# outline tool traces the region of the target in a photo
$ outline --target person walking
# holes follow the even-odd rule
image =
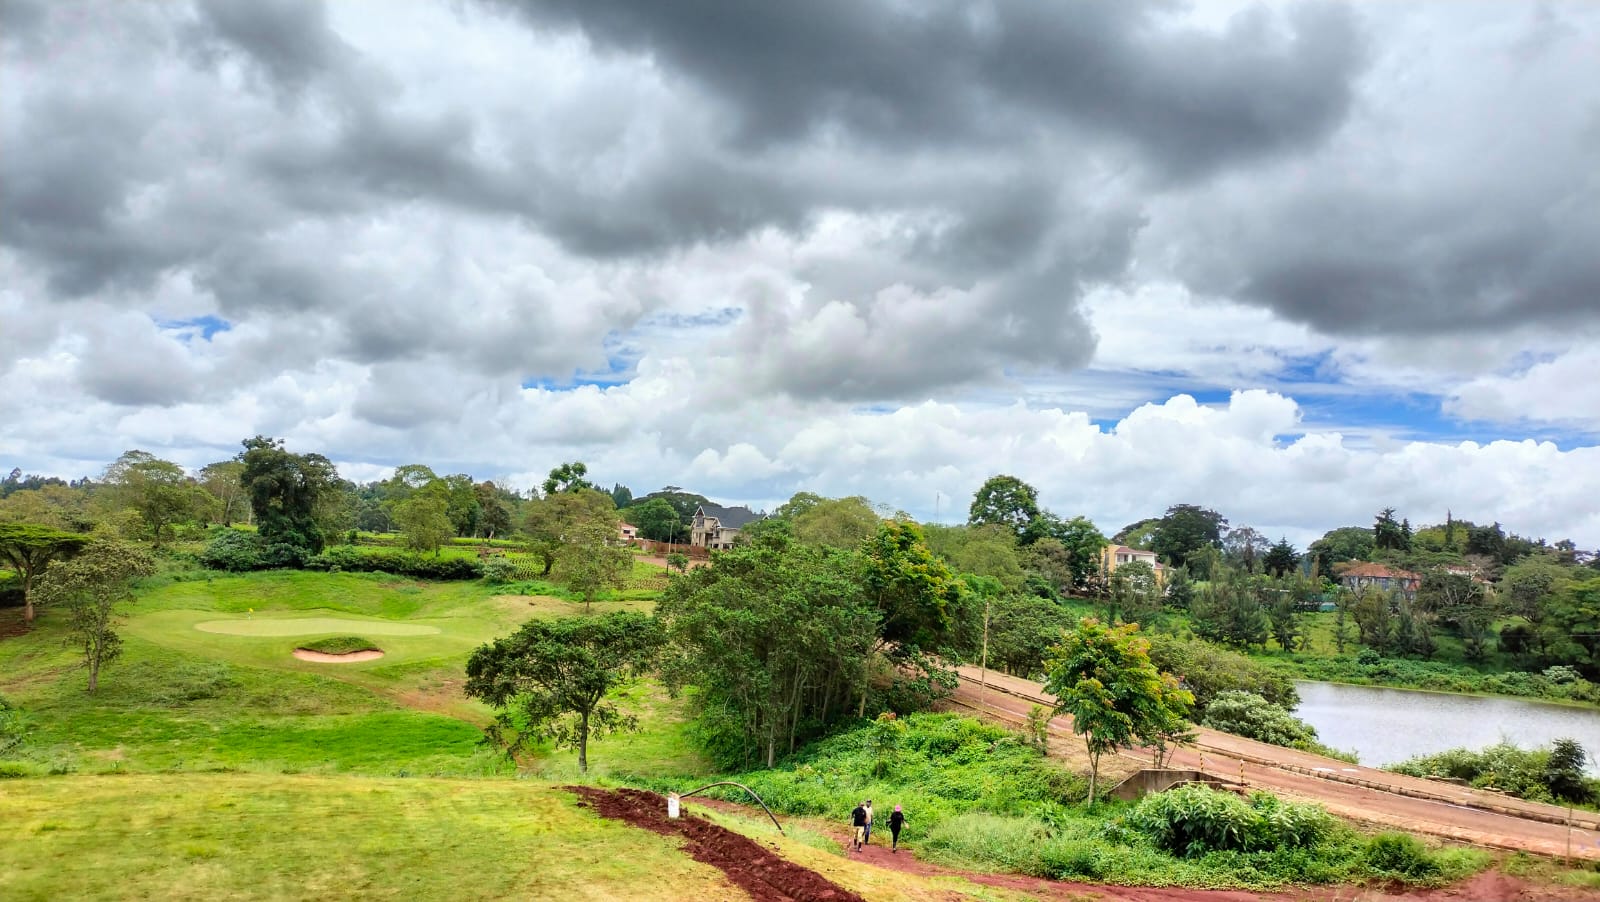
[[[889,818],[888,823],[892,839],[892,853],[897,853],[898,836],[904,824],[905,820],[901,805],[896,804]]]
[[[858,804],[851,812],[851,822],[854,829],[854,845],[856,850],[860,850],[864,841],[866,828],[868,823],[866,809],[863,805]]]
[[[866,824],[865,822],[864,838],[865,842],[870,845],[870,839],[873,823],[873,813],[872,802],[869,798],[864,805]]]

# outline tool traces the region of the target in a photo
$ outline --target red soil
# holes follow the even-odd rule
[[[633,789],[605,790],[593,787],[569,786],[568,790],[584,798],[583,803],[604,817],[615,819],[662,834],[683,837],[685,849],[694,859],[718,868],[734,883],[759,902],[866,902],[861,896],[840,887],[815,872],[788,861],[751,839],[699,818],[686,815],[676,820],[668,819],[666,799],[656,793]]]

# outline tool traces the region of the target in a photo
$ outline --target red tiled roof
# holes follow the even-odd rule
[[[1413,572],[1391,568],[1381,564],[1369,562],[1352,562],[1339,568],[1337,572],[1340,577],[1371,578],[1386,578],[1408,580],[1420,580],[1420,575]]]

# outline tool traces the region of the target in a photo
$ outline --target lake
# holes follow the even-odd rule
[[[1357,752],[1363,765],[1380,767],[1420,755],[1462,747],[1479,749],[1505,739],[1524,749],[1544,745],[1557,738],[1574,738],[1591,753],[1590,772],[1599,774],[1593,756],[1600,753],[1600,710],[1551,704],[1522,699],[1474,696],[1305,681],[1295,682],[1302,703],[1294,713],[1317,729],[1321,742],[1337,749]]]

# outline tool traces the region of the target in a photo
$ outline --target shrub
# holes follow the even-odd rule
[[[1314,845],[1333,832],[1335,822],[1320,806],[1285,803],[1266,793],[1257,793],[1247,802],[1234,795],[1194,784],[1147,796],[1127,815],[1126,826],[1152,840],[1159,849],[1184,857],[1194,857],[1215,851],[1256,851]]]
[[[364,651],[382,651],[379,647],[370,640],[353,636],[341,636],[321,639],[299,644],[301,649],[329,654],[347,654]]]
[[[1423,881],[1436,876],[1441,870],[1427,849],[1418,839],[1408,834],[1396,832],[1383,832],[1371,838],[1363,855],[1363,861],[1367,868],[1379,876],[1412,881]]]
[[[1229,691],[1220,693],[1214,698],[1202,722],[1204,726],[1276,745],[1308,751],[1348,760],[1353,757],[1329,748],[1318,741],[1315,729],[1283,708],[1249,692]]]
[[[512,582],[519,578],[522,567],[515,562],[504,557],[493,557],[484,561],[481,566],[484,582],[494,585],[500,585]]]
[[[22,743],[26,736],[28,724],[24,713],[0,695],[0,753],[6,752]]]
[[[266,546],[262,552],[262,562],[264,567],[271,568],[294,569],[302,569],[306,567],[308,560],[307,550],[301,545],[284,542],[277,542]]]
[[[231,572],[245,572],[261,569],[265,566],[262,545],[255,534],[222,527],[212,530],[211,539],[198,557],[199,562],[206,568]]]
[[[305,568],[314,570],[360,572],[382,572],[422,579],[447,580],[479,579],[483,574],[483,567],[478,561],[459,557],[431,557],[397,550],[351,546],[334,546],[306,561]]]
[[[1230,691],[1250,692],[1286,709],[1293,709],[1300,701],[1291,678],[1243,655],[1202,640],[1181,638],[1163,634],[1150,634],[1150,659],[1160,671],[1175,674],[1195,696],[1194,710],[1197,716],[1203,714],[1218,695]]]

